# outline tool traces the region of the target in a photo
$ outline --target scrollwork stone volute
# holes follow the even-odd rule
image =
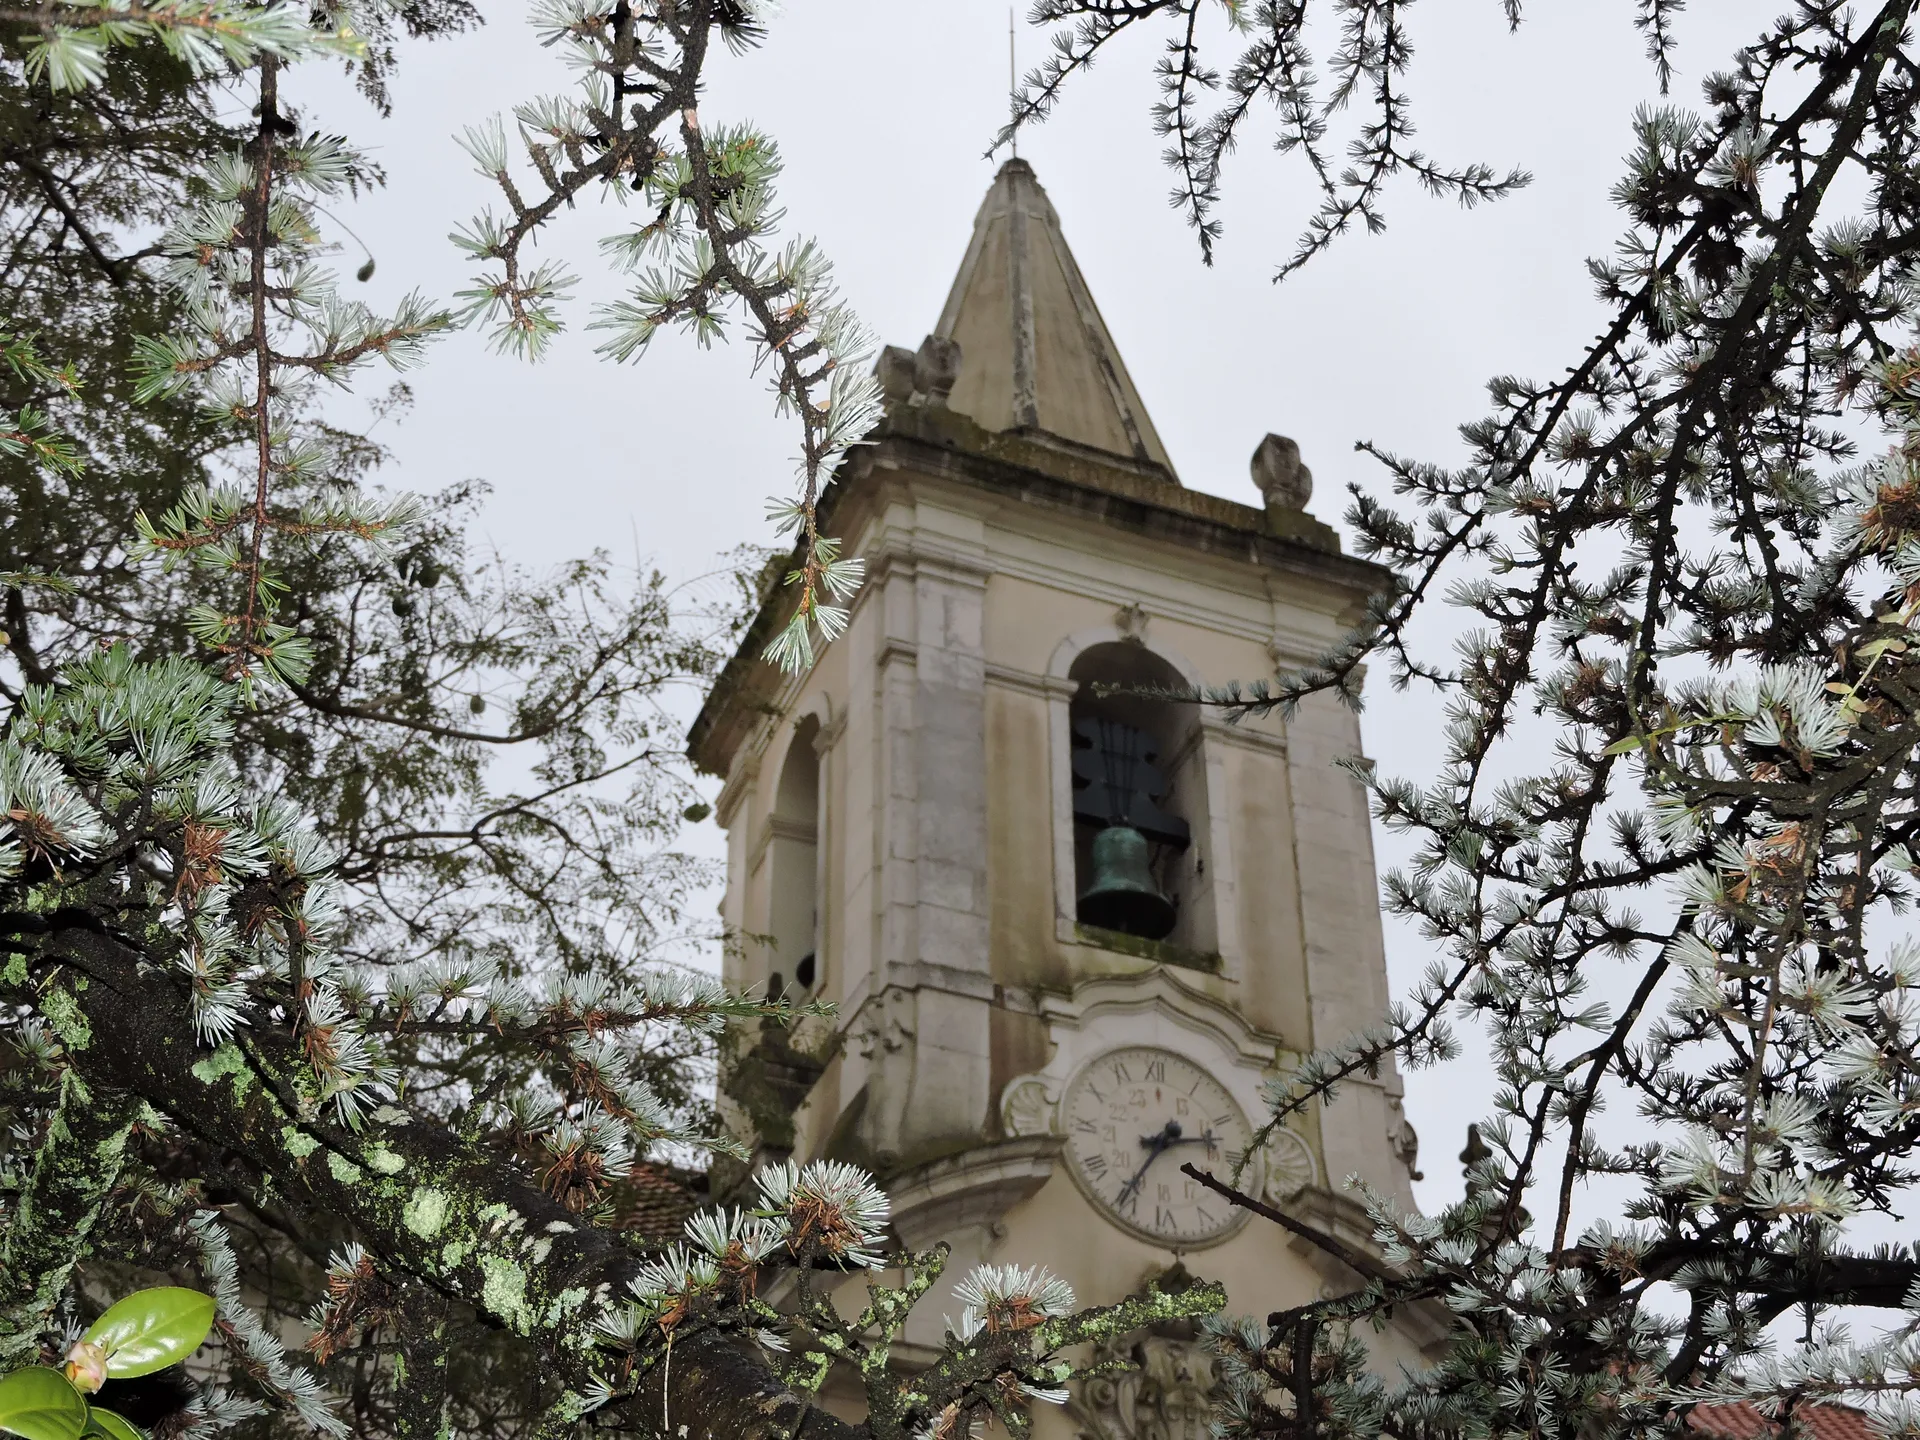
[[[889,986],[867,1000],[856,1018],[851,1034],[852,1046],[868,1067],[867,1104],[859,1125],[859,1136],[875,1156],[886,1158],[899,1154],[908,1143],[907,1101],[912,1091],[915,1063],[916,1005],[914,993],[901,986]]]
[[[888,987],[863,1008],[853,1028],[852,1037],[856,1051],[863,1059],[872,1060],[879,1054],[895,1054],[906,1048],[914,1038],[911,995],[900,987]]]
[[[1035,1074],[1015,1078],[1004,1087],[1001,1098],[1000,1110],[1003,1132],[1013,1138],[1055,1133],[1055,1103],[1044,1080]]]
[[[1311,1150],[1303,1138],[1290,1130],[1282,1128],[1276,1130],[1266,1144],[1266,1172],[1263,1197],[1270,1203],[1278,1205],[1292,1200],[1302,1191],[1314,1183],[1318,1172]]]

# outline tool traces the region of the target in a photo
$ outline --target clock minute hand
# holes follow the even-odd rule
[[[1218,1138],[1210,1129],[1197,1136],[1176,1136],[1166,1141],[1162,1148],[1169,1148],[1173,1146],[1189,1144],[1205,1145],[1210,1152],[1218,1144]],[[1170,1127],[1176,1126],[1178,1122],[1169,1122]]]

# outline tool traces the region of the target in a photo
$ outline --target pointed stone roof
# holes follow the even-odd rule
[[[1064,440],[1158,466],[1177,484],[1172,464],[1132,382],[1063,235],[1058,217],[1028,162],[1014,157],[1001,166],[977,215],[972,237],[934,334],[958,343],[961,363],[948,404],[989,431],[1039,431]]]

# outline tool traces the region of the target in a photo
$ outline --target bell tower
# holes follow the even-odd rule
[[[1354,1279],[1321,1252],[1220,1203],[1178,1173],[1188,1159],[1223,1171],[1265,1112],[1261,1087],[1300,1055],[1377,1022],[1388,1000],[1365,792],[1337,762],[1361,753],[1356,717],[1330,697],[1240,726],[1152,692],[1255,678],[1313,658],[1345,632],[1386,578],[1306,511],[1312,480],[1293,442],[1249,428],[1257,506],[1183,488],[1029,164],[1010,159],[989,189],[936,329],[914,351],[890,346],[878,361],[887,418],[824,492],[821,524],[869,567],[848,628],[804,675],[784,676],[759,658],[793,604],[789,589],[769,583],[757,619],[699,715],[689,749],[699,767],[725,780],[716,813],[728,832],[727,980],[831,1000],[835,1017],[737,1037],[721,1087],[728,1118],[769,1156],[838,1157],[869,1165],[888,1185],[902,1243],[952,1242],[955,1278],[976,1261],[1047,1263],[1089,1303],[1108,1302],[1175,1264],[1227,1283],[1234,1309],[1262,1314]],[[1393,1072],[1355,1082],[1266,1145],[1242,1181],[1269,1201],[1363,1248],[1371,1230],[1346,1180],[1355,1174],[1410,1208],[1414,1143]],[[1070,1416],[1036,1415],[1048,1433],[1122,1440],[1140,1418],[1081,1396]],[[1412,1316],[1382,1349],[1411,1360],[1423,1342]],[[929,1303],[918,1340],[937,1343],[940,1306]]]

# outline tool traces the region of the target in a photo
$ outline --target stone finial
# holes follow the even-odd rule
[[[1270,509],[1302,511],[1313,493],[1311,470],[1301,461],[1298,444],[1290,438],[1270,433],[1261,442],[1251,458],[1251,475]]]
[[[890,403],[903,403],[910,399],[915,389],[916,354],[904,347],[889,345],[882,350],[875,371],[883,396]]]
[[[914,376],[915,389],[927,396],[933,403],[944,405],[958,377],[961,361],[961,348],[955,340],[930,334],[923,341],[915,357]]]

